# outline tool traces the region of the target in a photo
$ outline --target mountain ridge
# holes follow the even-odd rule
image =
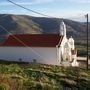
[[[60,22],[63,20],[65,22],[67,30],[67,37],[73,36],[76,39],[81,39],[82,36],[82,39],[86,39],[86,23],[82,22],[79,22],[71,20],[58,18],[54,18],[38,17],[34,17],[26,15],[21,15],[5,14],[0,14],[0,25],[2,25],[5,29],[6,27],[7,31],[13,34],[58,34],[60,29]],[[7,35],[8,35],[10,34],[5,31],[0,27],[0,36]],[[89,35],[90,33],[90,22],[89,24]]]

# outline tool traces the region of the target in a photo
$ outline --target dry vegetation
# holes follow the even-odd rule
[[[32,63],[30,64],[11,64],[7,65],[3,64],[0,65],[0,90],[63,90],[63,88],[69,88],[68,90],[72,90],[70,88],[73,88],[73,90],[78,90],[79,87],[79,90],[90,90],[90,70],[86,71],[85,69],[82,69],[74,67],[62,67],[49,65],[45,65]]]

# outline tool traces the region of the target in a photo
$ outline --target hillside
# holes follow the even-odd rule
[[[8,15],[2,14],[0,16],[0,25],[4,26],[7,30],[13,34],[21,34],[25,33],[36,34],[41,33],[39,34],[45,33],[43,34],[49,33],[47,34],[54,33],[59,33],[59,29],[60,23],[62,19],[56,18],[58,19],[54,18],[49,18],[39,17],[35,17],[23,15],[12,15],[6,14]],[[85,36],[86,32],[86,27],[85,23],[77,22],[71,20],[63,19],[63,20],[67,26],[67,35],[70,36],[72,35],[75,39],[76,37],[78,38],[82,36]],[[0,29],[0,35],[8,35],[8,33],[1,28]],[[90,23],[89,26],[90,28]]]
[[[68,37],[73,36],[75,40],[75,45],[76,43],[77,47],[80,47],[77,49],[81,50],[83,49],[85,51],[84,54],[86,53],[86,23],[82,22],[78,22],[66,19],[54,18],[37,17],[35,17],[24,15],[18,15],[4,14],[0,14],[0,25],[1,25],[5,28],[7,29],[8,32],[6,32],[5,30],[0,27],[0,40],[1,42],[5,40],[6,36],[9,35],[8,31],[9,32],[13,34],[44,34],[59,33],[60,23],[63,20],[65,22],[67,29],[67,35]],[[89,47],[90,45],[90,22],[89,24]]]
[[[64,67],[48,65],[38,64],[32,63],[30,64],[9,64],[11,65],[0,64],[0,90],[90,90],[90,70],[86,70],[81,68],[71,67]]]

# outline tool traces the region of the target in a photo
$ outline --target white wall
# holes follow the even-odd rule
[[[42,48],[34,47],[33,48],[27,47],[0,47],[0,59],[8,60],[19,61],[20,57],[22,60],[22,61],[26,61],[31,62],[34,60],[32,59],[36,59],[37,62],[47,64],[51,64],[58,65],[59,63],[57,57],[58,57],[57,54],[57,48],[55,47],[51,48],[50,46],[50,48],[46,47],[45,48],[41,47]]]

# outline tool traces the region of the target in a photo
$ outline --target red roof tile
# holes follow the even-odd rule
[[[59,41],[62,41],[63,36],[61,36],[58,34],[21,34],[17,35],[10,35],[8,38],[1,46],[15,46],[26,47],[24,46],[28,47],[26,46],[31,47],[56,47],[57,44],[58,46]]]

